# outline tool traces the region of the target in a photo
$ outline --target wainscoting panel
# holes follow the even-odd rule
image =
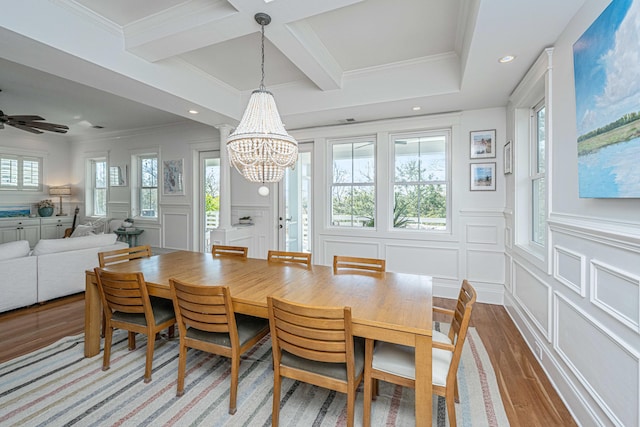
[[[614,425],[625,426],[637,426],[640,422],[640,354],[627,345],[611,331],[607,329],[586,312],[576,306],[557,291],[554,295],[554,308],[555,316],[553,345],[558,354],[598,405]]]
[[[617,319],[625,325],[637,332],[640,332],[640,277],[634,275],[628,272],[595,260],[591,260],[591,302],[598,307]]]
[[[348,240],[341,240],[333,238],[335,239],[325,239],[321,241],[323,258],[326,265],[332,264],[334,255],[354,256],[358,257],[377,258],[384,258],[381,248],[381,244],[369,241],[367,242]]]
[[[497,226],[493,225],[477,224],[467,224],[466,228],[467,243],[486,244],[494,245],[498,243],[498,231]]]
[[[563,247],[556,245],[553,250],[554,260],[554,278],[568,287],[579,295],[585,298],[586,292],[586,257],[583,255]]]
[[[458,282],[458,262],[459,264],[458,250],[450,247],[421,247],[406,245],[389,244],[385,246],[387,269],[390,271],[397,271],[415,274],[421,274],[428,275],[442,279],[450,279]]]
[[[518,262],[513,262],[514,274],[513,293],[516,300],[532,321],[547,340],[551,341],[551,295],[552,290],[550,286],[528,269]]]
[[[466,278],[472,281],[480,281],[492,283],[504,283],[504,252],[497,252],[474,250],[467,250],[466,259],[466,269],[467,273]]]
[[[188,231],[191,229],[190,224],[191,220],[191,216],[189,212],[166,212],[163,208],[162,215],[162,221],[164,233],[162,247],[166,248],[182,250],[190,250],[192,246],[191,241],[191,235]]]

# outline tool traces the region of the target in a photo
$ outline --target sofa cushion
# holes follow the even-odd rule
[[[25,240],[19,240],[21,241],[16,241],[0,244],[0,260],[4,260],[17,258],[24,257],[28,255],[30,250],[29,242]]]
[[[33,255],[38,255],[84,249],[111,245],[115,243],[118,235],[112,234],[101,234],[97,235],[91,235],[80,237],[64,239],[41,239],[36,245],[33,251]]]

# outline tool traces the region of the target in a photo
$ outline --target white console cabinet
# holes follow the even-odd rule
[[[34,247],[40,239],[41,229],[41,223],[39,218],[11,218],[0,220],[0,243],[3,243],[20,240],[28,240],[31,247]]]
[[[64,238],[65,230],[72,227],[72,218],[67,216],[60,217],[51,217],[41,218],[40,238],[45,239],[49,239]]]

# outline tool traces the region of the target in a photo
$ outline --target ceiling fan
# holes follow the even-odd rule
[[[69,126],[45,122],[42,121],[46,119],[36,115],[15,115],[11,116],[7,115],[0,109],[0,129],[4,129],[5,124],[22,130],[36,134],[44,133],[41,131],[47,131],[59,133],[65,133],[69,130]]]

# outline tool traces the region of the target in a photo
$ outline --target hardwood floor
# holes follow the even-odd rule
[[[477,303],[474,307],[471,322],[478,332],[487,350],[496,374],[506,412],[512,426],[576,426],[564,404],[553,388],[534,356],[528,348],[503,306]],[[0,363],[55,342],[62,337],[82,333],[84,326],[84,297],[82,293],[44,304],[0,314]],[[434,297],[434,304],[452,309],[456,301]]]

